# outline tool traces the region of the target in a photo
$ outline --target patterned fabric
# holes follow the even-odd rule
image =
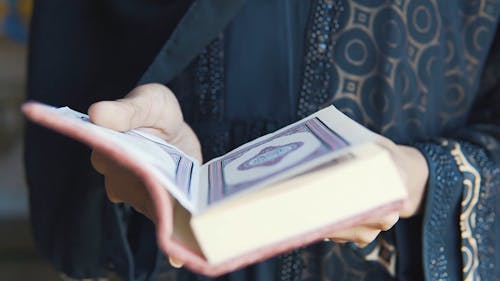
[[[494,1],[466,1],[461,3],[438,1],[345,1],[318,0],[311,4],[309,24],[304,48],[303,75],[297,105],[297,118],[301,118],[331,103],[351,117],[372,129],[401,143],[408,143],[445,135],[463,125],[475,99],[485,58],[495,32],[499,9]],[[444,144],[424,143],[416,144],[426,156],[432,170],[425,216],[423,239],[424,267],[427,280],[489,280],[494,263],[493,231],[495,195],[499,187],[498,168],[484,149],[465,142],[456,142],[451,146]],[[328,242],[293,251],[277,259],[277,280],[391,280],[397,273],[397,244],[390,232],[382,235],[368,247],[360,249],[352,245],[342,245]],[[455,206],[460,206],[459,221],[453,221]],[[212,135],[203,138],[213,148]],[[457,237],[449,236],[451,226],[458,233]],[[221,150],[229,148],[229,144],[220,142]],[[220,280],[233,279],[233,274]],[[459,251],[461,259],[455,254]]]
[[[393,274],[395,260],[394,251],[395,247],[383,239],[379,239],[362,249],[360,249],[353,244],[338,244],[331,242],[326,242],[318,243],[303,250],[301,256],[305,265],[300,275],[292,280],[302,280],[306,281],[321,280],[395,280]]]
[[[224,109],[224,67],[223,36],[221,35],[209,44],[200,54],[196,60],[194,67],[196,80],[196,98],[197,98],[195,114],[197,120],[204,120],[204,122],[209,122],[218,123],[222,121]],[[225,131],[217,130],[218,134],[212,136],[202,143],[202,151],[206,158],[211,156],[224,154],[229,136]],[[214,130],[213,126],[210,126],[210,130]]]
[[[306,108],[299,103],[299,116],[305,116],[332,102],[352,118],[383,134],[401,142],[408,142],[415,139],[437,135],[456,126],[457,120],[463,119],[473,101],[474,93],[477,89],[483,63],[496,28],[498,13],[498,8],[493,1],[465,1],[461,3],[453,1],[336,1],[342,9],[343,16],[336,16],[340,31],[331,28],[328,21],[315,21],[320,15],[314,14],[312,31],[320,30],[319,38],[330,38],[325,53],[326,62],[334,66],[324,74],[324,64],[308,58],[320,57],[325,42],[310,39],[305,42],[312,43],[306,54],[304,81],[299,99],[304,99],[312,92],[321,93],[323,85],[330,85],[330,99]],[[319,78],[313,84],[308,81],[309,69]],[[435,92],[443,93],[439,97]],[[330,1],[316,1],[321,3]]]
[[[491,161],[484,149],[468,143],[446,140],[442,140],[440,144],[425,143],[417,145],[428,159],[433,177],[430,182],[428,189],[427,215],[429,218],[424,226],[424,258],[430,266],[426,277],[430,280],[456,280],[454,273],[455,269],[448,264],[455,258],[449,248],[457,245],[447,240],[448,222],[458,215],[460,231],[460,251],[462,258],[461,272],[463,280],[494,280],[491,271],[495,266],[494,230],[496,194],[500,185],[500,168]],[[459,203],[461,207],[457,215],[454,207]]]
[[[28,91],[30,98],[56,105],[68,105],[82,111],[97,100],[119,98],[132,88],[169,35],[173,34],[158,57],[170,59],[157,63],[149,82],[166,82],[161,77],[178,76],[169,85],[179,98],[186,117],[203,143],[205,160],[217,156],[242,143],[278,128],[331,103],[362,124],[400,143],[417,146],[427,158],[430,174],[422,220],[403,220],[367,247],[321,242],[220,277],[215,280],[245,281],[250,280],[422,280],[423,274],[427,280],[495,280],[495,257],[499,238],[492,232],[498,190],[500,122],[500,43],[496,31],[500,9],[499,0],[255,0],[247,1],[226,30],[214,30],[211,23],[221,26],[236,13],[243,1],[222,1],[198,0],[188,9],[190,1],[118,1],[83,0],[79,1],[36,1]],[[153,225],[138,214],[128,214],[106,201],[101,177],[91,170],[87,150],[30,124],[26,133],[27,169],[30,185],[33,226],[37,243],[42,253],[61,271],[72,277],[105,276],[109,269],[126,280],[211,280],[182,269],[173,269],[158,252]],[[222,36],[207,46],[183,73],[177,72],[203,48],[193,48],[211,36],[223,32]]]
[[[337,35],[340,29],[344,27],[347,15],[344,5],[344,1],[315,1],[312,7],[312,11],[309,30],[307,36],[304,72],[300,95],[299,97],[297,114],[299,118],[303,118],[318,110],[318,106],[324,106],[331,97],[336,91],[338,75],[335,67],[333,58]]]

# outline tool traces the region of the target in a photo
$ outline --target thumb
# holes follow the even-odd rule
[[[98,125],[119,131],[126,131],[141,127],[146,127],[158,129],[167,135],[175,135],[183,123],[183,119],[181,110],[177,100],[172,92],[167,88],[160,84],[148,84],[138,87],[131,91],[125,98],[114,101],[103,101],[92,104],[88,110],[89,117],[92,122]]]
[[[168,258],[169,260],[170,265],[175,268],[181,268],[184,264],[184,263],[177,259],[169,256]]]

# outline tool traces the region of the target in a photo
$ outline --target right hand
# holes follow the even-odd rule
[[[91,121],[100,126],[123,132],[140,128],[165,140],[201,162],[202,160],[200,144],[198,139],[193,131],[184,121],[179,104],[173,93],[167,88],[159,84],[148,84],[135,88],[125,98],[114,101],[103,101],[95,103],[89,108],[88,113]],[[92,164],[97,171],[105,176],[105,185],[107,196],[112,203],[126,203],[156,223],[158,223],[153,207],[152,199],[141,181],[133,173],[96,150],[93,150],[91,160]],[[183,264],[171,258],[171,265],[178,267]],[[177,203],[168,194],[167,198],[172,202],[171,206]]]

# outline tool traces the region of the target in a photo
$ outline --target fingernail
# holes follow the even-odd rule
[[[172,267],[177,268],[181,268],[183,265],[183,263],[177,260],[170,257],[169,258],[169,262]]]
[[[370,243],[353,243],[356,247],[361,248],[367,247],[366,246]]]

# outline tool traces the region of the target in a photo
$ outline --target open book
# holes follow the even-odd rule
[[[165,252],[181,259],[187,267],[198,272],[213,276],[228,272],[294,248],[306,245],[319,240],[331,233],[399,209],[407,195],[396,168],[388,152],[376,143],[377,135],[358,124],[331,106],[275,132],[256,139],[202,165],[196,160],[165,141],[138,129],[122,133],[94,125],[89,121],[88,116],[65,107],[57,108],[30,101],[23,106],[23,111],[31,120],[82,142],[104,153],[136,174],[143,182],[153,198],[165,198],[166,190],[181,204],[174,208],[169,201],[155,201],[156,214],[168,216],[167,221],[173,222],[172,231],[165,231],[165,227],[156,225],[159,245]]]

